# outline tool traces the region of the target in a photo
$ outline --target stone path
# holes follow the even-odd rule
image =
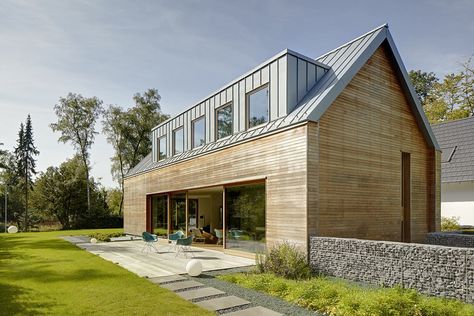
[[[279,313],[261,306],[252,306],[252,303],[248,301],[233,295],[229,295],[222,291],[212,287],[208,287],[197,281],[190,280],[182,275],[176,275],[172,276],[168,276],[149,278],[149,281],[162,287],[173,291],[182,298],[192,302],[201,307],[211,311],[230,316],[272,316],[283,315]]]

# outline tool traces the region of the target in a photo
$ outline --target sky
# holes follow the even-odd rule
[[[156,87],[162,97],[161,106],[164,113],[174,115],[193,105],[212,92],[286,48],[314,58],[382,24],[387,23],[407,69],[418,69],[435,72],[438,76],[457,71],[461,63],[474,53],[474,0],[428,1],[311,1],[229,0],[175,1],[67,0],[17,1],[1,0],[0,6],[0,143],[4,143],[3,149],[13,150],[20,124],[31,114],[36,145],[41,154],[37,158],[37,169],[42,172],[49,166],[57,166],[75,153],[70,144],[58,143],[59,134],[53,133],[49,125],[57,120],[52,107],[71,91],[87,97],[97,96],[105,105],[114,104],[126,107],[133,106],[132,95]],[[110,173],[110,159],[114,152],[101,132],[102,126],[98,124],[97,129],[99,133],[91,150],[92,176],[108,188],[117,186]]]

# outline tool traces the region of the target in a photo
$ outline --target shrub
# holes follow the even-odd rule
[[[441,217],[441,230],[444,231],[455,231],[460,230],[460,228],[459,217]]]
[[[123,233],[119,232],[116,232],[112,233],[93,233],[89,235],[89,237],[94,238],[95,238],[99,241],[110,242],[111,238],[116,237],[120,237],[124,235]]]
[[[275,275],[290,279],[308,279],[311,275],[311,270],[308,264],[306,255],[294,245],[286,242],[277,244],[270,248],[266,255],[257,254],[257,271],[261,273],[274,273]]]

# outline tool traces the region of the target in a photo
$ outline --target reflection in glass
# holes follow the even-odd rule
[[[231,135],[232,133],[233,126],[232,125],[233,120],[232,119],[232,104],[227,105],[216,110],[217,134],[217,139],[218,139]]]
[[[184,136],[183,129],[182,127],[173,131],[173,141],[174,147],[173,154],[175,155],[183,152],[184,148]]]
[[[201,146],[205,144],[205,121],[204,117],[203,117],[193,121],[192,127],[193,131],[193,148],[195,148]]]
[[[249,252],[264,252],[265,248],[265,184],[257,184],[253,185],[248,185],[231,187],[225,188],[226,216],[226,248]]]
[[[190,230],[198,227],[198,199],[189,199],[188,202],[188,231],[192,231]]]
[[[181,230],[184,234],[186,231],[186,199],[185,194],[172,194],[171,197],[171,233]]]
[[[249,111],[248,120],[248,124],[249,128],[268,122],[269,104],[269,89],[267,85],[265,87],[254,92],[248,95],[248,113]]]
[[[159,138],[159,144],[158,148],[159,148],[158,156],[158,160],[166,159],[167,158],[166,153],[166,136],[162,136],[164,137]]]
[[[152,228],[155,235],[162,236],[167,236],[168,232],[168,226],[167,228],[168,223],[167,204],[167,195],[161,195],[159,196],[152,196],[151,200],[152,218]]]

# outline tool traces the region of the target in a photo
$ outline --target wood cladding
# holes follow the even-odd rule
[[[401,152],[411,153],[411,241],[422,242],[430,228],[430,218],[439,218],[439,210],[433,198],[432,187],[439,189],[439,181],[436,185],[435,169],[439,167],[439,162],[434,161],[434,149],[429,147],[417,123],[397,77],[387,48],[382,44],[333,103],[322,117],[319,123],[319,208],[307,212],[318,212],[318,235],[324,236],[361,238],[400,241],[402,212],[401,202]]]

